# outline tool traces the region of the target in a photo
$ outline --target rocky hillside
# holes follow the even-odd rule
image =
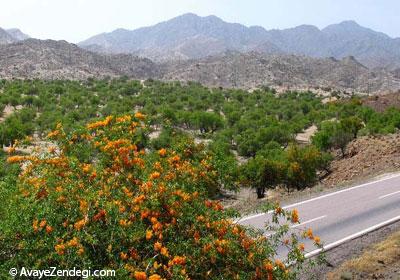
[[[228,51],[248,52],[253,51],[264,52],[268,54],[288,54],[305,55],[318,58],[333,57],[340,59],[349,56],[353,56],[363,64],[370,68],[379,67],[394,69],[400,66],[400,38],[394,39],[382,33],[363,27],[352,21],[347,21],[329,26],[321,30],[314,26],[304,25],[289,29],[268,31],[259,26],[247,27],[241,24],[227,23],[215,16],[200,17],[194,14],[186,14],[155,25],[134,30],[118,29],[110,33],[99,34],[80,43],[82,47],[101,52],[120,53],[133,53],[161,61],[176,59],[195,59],[219,54]]]
[[[314,58],[291,55],[263,55],[254,52],[245,54],[237,53],[229,53],[220,57],[210,57],[198,60],[194,60],[165,64],[163,71],[165,73],[164,78],[170,80],[197,81],[210,86],[250,88],[264,85],[286,89],[313,89],[322,88],[350,92],[375,93],[389,91],[395,91],[400,89],[400,79],[394,77],[393,73],[383,70],[372,71],[361,64],[353,57],[348,57],[341,60]]]
[[[323,180],[323,184],[329,186],[334,186],[340,183],[344,183],[349,182],[355,179],[366,178],[372,175],[378,175],[382,173],[399,170],[400,168],[400,134],[390,134],[392,135],[374,136],[368,136],[360,137],[350,142],[346,149],[345,157],[336,159],[331,164],[331,169],[332,173]]]
[[[6,30],[8,34],[9,34],[15,39],[18,41],[25,40],[29,38],[30,38],[30,36],[24,33],[20,30],[16,28],[11,28],[13,29],[8,29]]]
[[[18,29],[15,28],[11,29],[7,29],[7,30],[0,28],[0,45],[8,44],[23,40],[27,39],[30,37],[29,36],[23,33]]]
[[[0,29],[0,45],[12,43],[17,41],[16,39],[5,30],[1,28]]]
[[[321,89],[325,91],[338,90],[347,92],[378,93],[390,91],[394,92],[400,90],[400,80],[395,72],[383,70],[370,70],[357,61],[354,57],[348,57],[340,60],[315,58],[302,56],[279,54],[261,54],[254,52],[241,53],[237,52],[228,52],[222,55],[193,60],[187,60],[164,63],[156,63],[146,58],[142,58],[129,54],[101,54],[89,51],[72,44],[62,41],[28,39],[23,41],[0,46],[0,78],[85,79],[91,77],[102,78],[108,76],[114,77],[124,75],[131,78],[142,79],[150,78],[167,80],[196,81],[209,86],[218,87],[235,87],[249,89],[261,86],[271,86],[281,90],[294,89]]]
[[[150,27],[140,28],[132,31],[124,29],[118,29],[110,33],[104,33],[93,37],[80,43],[79,46],[92,48],[96,46],[105,52],[120,53],[120,52],[137,53],[155,59],[162,60],[198,58],[218,54],[229,50],[248,51],[253,49],[266,42],[263,35],[265,32],[264,28],[254,27],[248,28],[239,24],[233,24],[227,23],[214,16],[200,17],[194,14],[186,14]]]
[[[30,78],[53,79],[86,79],[90,77],[100,77],[126,75],[138,79],[153,77],[155,78],[160,77],[157,66],[149,59],[139,58],[132,55],[101,55],[82,49],[75,45],[62,41],[27,39],[23,41],[11,44],[0,46],[0,78]]]

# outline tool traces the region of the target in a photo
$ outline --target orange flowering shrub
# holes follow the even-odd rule
[[[8,159],[10,163],[23,163],[23,170],[19,179],[18,194],[12,203],[18,217],[17,221],[9,221],[13,226],[0,237],[0,245],[9,250],[0,259],[5,267],[47,268],[51,266],[70,268],[115,269],[119,279],[261,279],[288,279],[294,276],[282,261],[276,260],[276,249],[281,243],[275,238],[269,239],[235,224],[219,202],[207,200],[207,184],[213,184],[216,176],[207,154],[201,148],[190,145],[179,151],[163,149],[156,151],[146,150],[143,135],[146,130],[145,115],[138,114],[116,118],[110,117],[91,124],[74,134],[66,135],[60,125],[50,135],[57,144],[57,151],[36,156],[15,156]],[[304,246],[293,236],[286,244],[290,247],[288,260],[302,263]],[[278,207],[274,215],[298,222],[297,213],[287,213]]]

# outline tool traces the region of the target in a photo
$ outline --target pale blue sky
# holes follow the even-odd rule
[[[322,28],[330,24],[340,22],[344,20],[355,20],[360,24],[378,31],[382,31],[393,37],[400,37],[400,0],[394,0],[145,0],[141,1],[137,0],[1,0],[0,19],[0,27],[6,28],[17,27],[32,36],[38,38],[65,39],[71,42],[78,42],[98,33],[111,31],[117,28],[133,29],[154,24],[188,12],[196,13],[202,16],[213,14],[229,22],[236,22],[248,25],[260,25],[267,29],[292,27],[302,24],[312,24]]]

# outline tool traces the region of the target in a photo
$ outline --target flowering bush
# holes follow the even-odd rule
[[[20,163],[23,170],[20,175],[15,197],[9,203],[9,215],[5,221],[1,221],[0,246],[0,271],[14,267],[47,268],[54,266],[67,269],[74,267],[98,269],[115,269],[118,279],[235,279],[291,279],[293,274],[282,261],[276,259],[276,248],[282,244],[277,238],[269,239],[257,233],[249,231],[232,220],[219,202],[208,200],[206,194],[207,184],[214,184],[218,175],[212,166],[210,156],[196,145],[190,145],[179,152],[165,149],[154,151],[146,150],[144,135],[146,130],[145,116],[137,112],[134,116],[112,117],[90,124],[84,129],[67,135],[60,124],[48,137],[58,144],[44,153],[26,156],[12,156],[8,158],[8,163]],[[299,266],[303,260],[304,245],[300,244],[293,234],[289,240],[281,241],[289,247],[289,261],[296,261]],[[275,215],[292,222],[298,222],[298,215],[296,211],[288,213],[280,208],[275,208]],[[276,232],[282,237],[287,228],[278,226]]]

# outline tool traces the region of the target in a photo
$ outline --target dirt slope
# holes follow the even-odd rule
[[[332,173],[324,179],[322,183],[328,186],[332,186],[348,182],[358,178],[375,175],[385,172],[399,170],[400,168],[400,134],[390,134],[392,135],[379,136],[361,137],[351,142],[346,149],[346,156],[341,159],[337,159],[332,162],[331,167]]]

